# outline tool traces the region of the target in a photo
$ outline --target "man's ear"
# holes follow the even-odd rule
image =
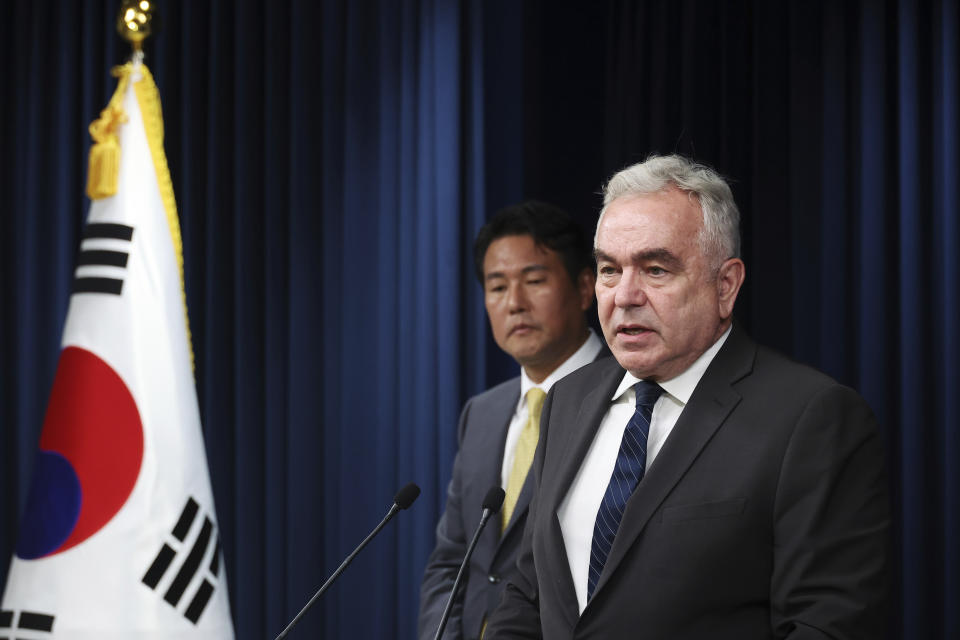
[[[592,306],[594,297],[596,276],[593,270],[589,268],[585,268],[580,273],[576,281],[577,289],[580,300],[580,306],[582,311],[586,311]]]
[[[730,258],[720,267],[717,278],[718,300],[720,317],[725,320],[731,316],[738,293],[745,279],[745,266],[742,260],[738,258]]]

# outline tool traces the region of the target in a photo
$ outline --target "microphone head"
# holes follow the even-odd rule
[[[406,509],[412,505],[419,495],[421,491],[419,487],[414,483],[409,483],[397,492],[394,498],[394,503],[401,509]]]
[[[500,509],[504,500],[505,494],[504,490],[501,487],[496,486],[489,489],[483,501],[482,506],[485,510],[489,509],[492,514],[496,514]]]

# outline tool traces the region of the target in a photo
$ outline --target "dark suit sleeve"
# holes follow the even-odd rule
[[[467,553],[468,537],[472,532],[464,531],[464,521],[461,510],[463,474],[461,458],[464,434],[470,419],[470,410],[473,404],[472,398],[464,405],[457,428],[457,454],[453,461],[453,469],[447,489],[447,503],[437,525],[437,542],[430,554],[420,587],[420,611],[417,621],[417,637],[421,640],[433,640],[442,616],[462,562]],[[454,602],[443,635],[444,639],[459,640],[462,636],[461,613],[463,609],[463,596],[465,584],[461,583],[460,594]]]
[[[836,385],[817,393],[801,415],[784,456],[776,495],[774,529],[774,567],[771,584],[771,620],[775,637],[792,640],[823,639],[846,640],[885,638],[888,604],[890,514],[888,490],[884,469],[884,456],[875,419],[863,400],[850,389]]]
[[[462,475],[461,447],[472,404],[469,400],[461,413],[458,428],[458,450],[454,462],[452,476],[448,486],[446,506],[436,528],[436,544],[428,560],[421,586],[418,622],[418,639],[423,640],[432,640],[435,636],[444,609],[469,543],[467,536],[473,533],[464,531],[464,522],[461,511]],[[460,594],[453,606],[443,635],[444,639],[459,640],[462,636],[461,616],[464,588],[461,584]]]
[[[548,436],[549,417],[552,407],[554,394],[552,390],[548,393],[541,415],[541,433],[531,470],[534,475],[534,491],[529,507],[525,529],[517,560],[517,574],[506,586],[499,606],[491,613],[483,640],[530,639],[537,639],[541,638],[536,568],[532,542],[538,519],[538,497]]]

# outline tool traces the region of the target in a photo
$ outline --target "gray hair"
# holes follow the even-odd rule
[[[653,155],[643,162],[630,166],[616,173],[604,187],[604,205],[597,224],[598,231],[608,205],[618,198],[625,196],[653,194],[674,186],[697,199],[703,215],[703,226],[698,239],[703,254],[714,261],[716,269],[727,259],[740,256],[739,212],[728,184],[715,170],[678,155],[659,156]],[[596,249],[596,234],[593,242]]]

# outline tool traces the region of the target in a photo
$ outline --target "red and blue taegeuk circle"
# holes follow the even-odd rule
[[[61,354],[45,418],[27,504],[21,524],[16,555],[23,559],[37,559],[65,551],[88,539],[104,527],[123,506],[131,494],[142,463],[144,442],[143,427],[135,401],[125,383],[113,369],[94,353],[77,347],[66,347]]]

